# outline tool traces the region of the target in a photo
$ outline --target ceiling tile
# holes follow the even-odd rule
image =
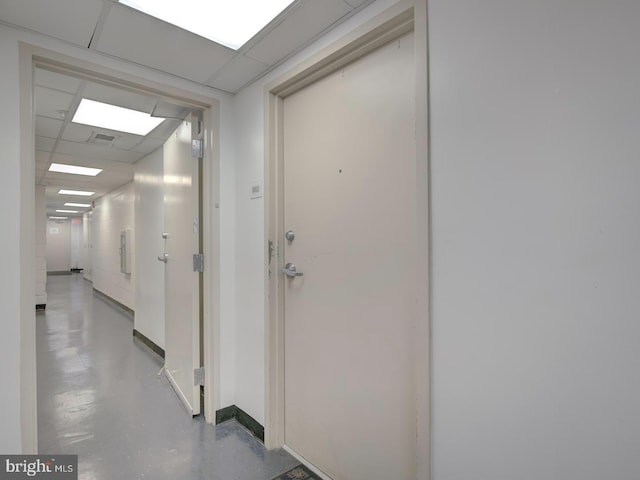
[[[209,84],[210,86],[233,93],[235,93],[242,87],[249,82],[265,71],[270,68],[270,66],[256,60],[246,57],[242,55],[238,55],[237,57],[226,65],[218,72],[213,80]]]
[[[92,144],[71,142],[67,141],[60,141],[56,150],[57,153],[80,157],[89,157],[93,158],[120,162],[133,163],[143,157],[142,153],[131,151],[125,151],[107,147],[100,147]]]
[[[302,4],[254,46],[244,54],[249,57],[269,65],[274,65],[289,54],[297,50],[323,31],[344,16],[352,12],[352,8],[340,0],[308,0]]]
[[[35,147],[36,151],[51,152],[55,144],[56,140],[54,138],[50,138],[37,136],[35,138]]]
[[[0,17],[4,21],[36,31],[86,47],[88,46],[100,15],[103,4],[101,0],[57,0],[53,1],[31,0],[0,0]]]
[[[61,128],[63,124],[63,121],[40,116],[36,116],[35,123],[35,132],[36,136],[48,137],[53,139],[57,138]]]
[[[61,119],[61,115],[58,110],[68,111],[73,100],[74,96],[70,94],[38,86],[35,86],[35,112],[37,115],[56,119]]]
[[[143,153],[148,154],[163,146],[166,140],[158,138],[147,137],[142,143],[137,146],[133,148],[134,151]]]
[[[116,138],[110,148],[117,148],[123,150],[128,150],[133,148],[143,141],[144,137],[95,127],[73,123],[69,123],[65,129],[62,139],[67,141],[86,144],[88,146],[92,146],[96,148],[102,148],[105,146],[87,142],[96,132],[102,134],[115,136]]]
[[[118,4],[113,4],[96,48],[100,51],[201,83],[205,82],[223,65],[236,54],[233,50],[132,9]]]
[[[148,113],[152,111],[157,102],[152,97],[131,92],[121,89],[95,83],[88,83],[83,93],[83,98],[85,98],[101,102]]]
[[[77,78],[71,77],[53,72],[39,68],[36,68],[34,73],[36,85],[73,94],[77,92],[81,82],[81,80]]]

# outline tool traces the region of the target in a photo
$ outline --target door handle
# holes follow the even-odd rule
[[[168,254],[165,253],[157,258],[158,260],[162,262],[167,263],[168,259]]]
[[[283,269],[282,268],[282,273],[284,273],[287,277],[291,278],[300,276],[304,276],[302,272],[297,272],[297,270],[295,264],[291,263],[287,263]]]

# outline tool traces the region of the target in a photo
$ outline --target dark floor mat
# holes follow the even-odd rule
[[[286,472],[274,478],[273,480],[320,480],[320,478],[303,465],[299,465]]]

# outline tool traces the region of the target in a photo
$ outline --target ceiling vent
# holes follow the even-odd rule
[[[104,146],[112,146],[115,141],[120,137],[116,135],[110,135],[93,131],[91,135],[87,142],[88,143]]]

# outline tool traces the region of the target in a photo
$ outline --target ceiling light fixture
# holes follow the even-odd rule
[[[72,190],[63,189],[59,190],[58,194],[67,195],[88,196],[93,196],[95,192]]]
[[[123,4],[201,36],[236,50],[242,46],[291,4],[295,0],[248,0],[240,1],[218,0],[182,0],[178,2],[174,0],[118,0]]]
[[[49,168],[49,171],[54,172],[71,174],[80,175],[91,176],[95,176],[104,170],[102,169],[85,167],[79,166],[60,164],[56,163],[52,163]]]
[[[154,129],[166,119],[163,118],[151,117],[149,113],[142,112],[83,98],[80,103],[73,118],[72,122],[129,133],[142,136],[146,135]]]
[[[91,204],[77,203],[65,203],[64,206],[73,207],[77,207],[86,208],[91,207]]]
[[[49,219],[53,219],[60,220],[68,219],[68,217],[58,216],[50,216]]]
[[[80,212],[75,210],[70,210],[58,209],[55,211],[58,213],[71,213],[75,214]]]

